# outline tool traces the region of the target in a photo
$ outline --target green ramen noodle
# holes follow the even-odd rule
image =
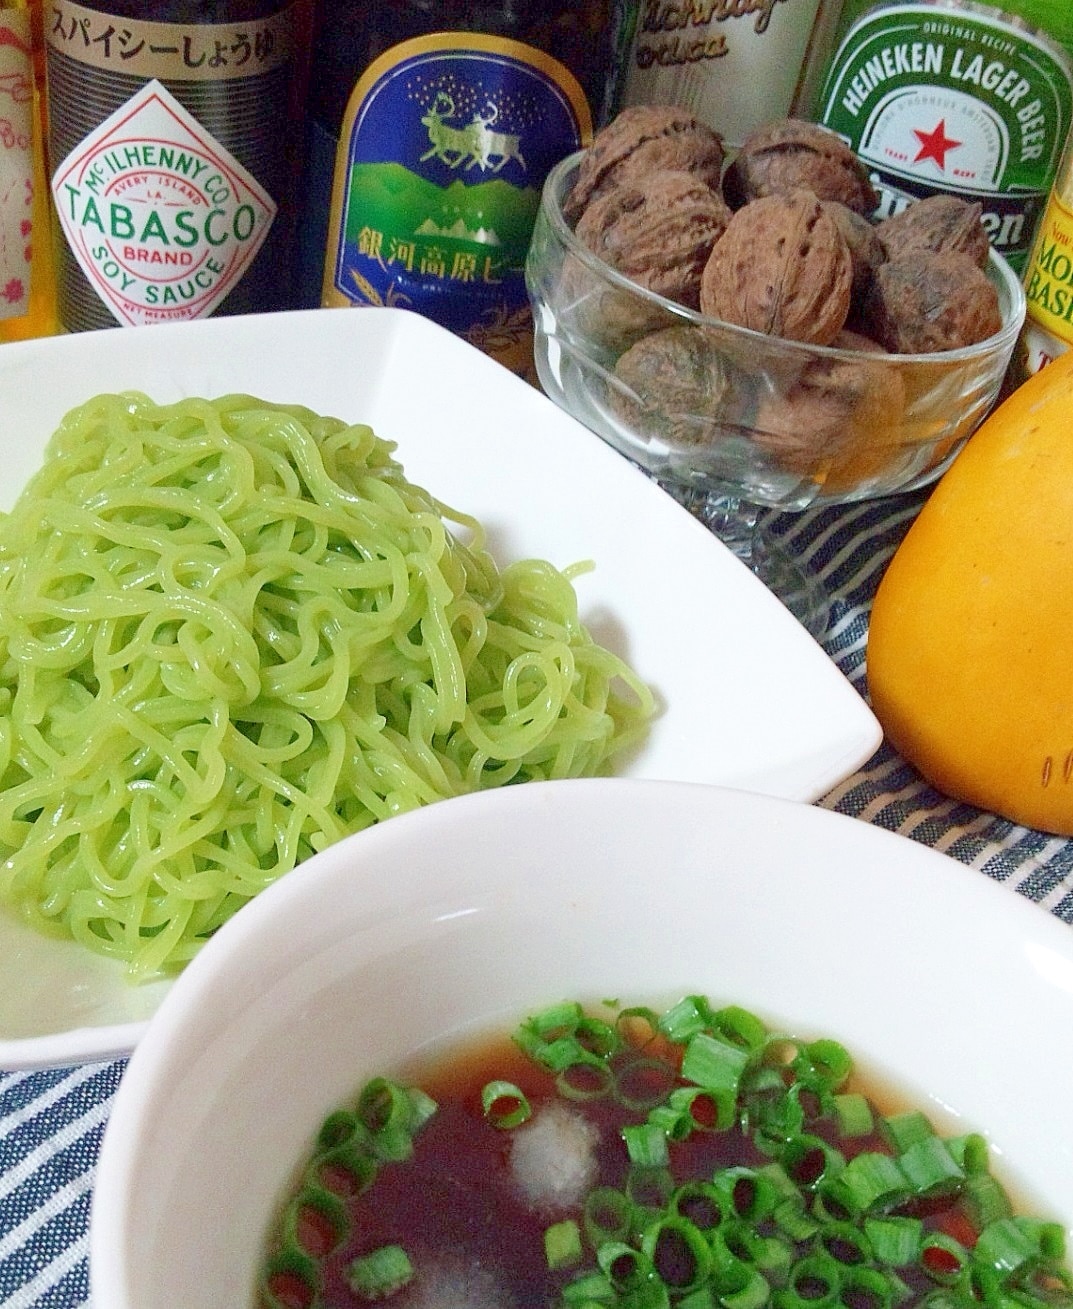
[[[455,794],[511,783],[605,773],[615,753],[642,733],[654,707],[651,693],[616,655],[594,642],[580,622],[571,576],[538,559],[496,567],[478,524],[408,481],[389,444],[369,428],[240,395],[161,406],[138,394],[99,396],[68,415],[50,442],[44,462],[0,527],[0,897],[34,925],[126,961],[135,977],[180,967],[209,935],[254,894],[314,852],[385,817]]]

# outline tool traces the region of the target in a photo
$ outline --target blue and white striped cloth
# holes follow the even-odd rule
[[[88,1304],[88,1213],[95,1163],[110,1105],[124,1067],[123,1060],[68,1069],[29,1073],[0,1073],[0,1305],[8,1309],[61,1309]],[[1073,923],[1073,843],[1035,832],[940,796],[885,745],[863,768],[822,799],[822,804],[938,848],[1036,902],[1066,922]],[[867,626],[872,595],[886,564],[920,506],[920,495],[768,518],[767,529],[824,584],[833,606],[826,649],[863,696]]]

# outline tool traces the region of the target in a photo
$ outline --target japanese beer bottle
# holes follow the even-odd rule
[[[838,19],[836,37],[810,115],[838,132],[869,163],[881,200],[879,216],[891,214],[924,195],[945,191],[980,203],[992,245],[1021,273],[1055,176],[1070,124],[1073,101],[1073,5],[1063,0],[846,0]]]
[[[351,0],[325,0],[320,9],[311,83],[303,263],[306,303],[333,306],[404,306],[430,317],[523,374],[532,366],[531,320],[524,280],[524,264],[544,180],[554,163],[589,142],[603,92],[611,49],[605,0],[507,0],[472,5],[461,0],[385,0],[370,6]]]
[[[41,5],[25,0],[10,0],[0,5],[0,342],[52,334],[57,330],[55,285],[51,233],[51,209],[44,159],[43,33]]]
[[[294,303],[294,229],[312,22],[311,0],[50,0],[46,23],[49,164],[58,231],[57,273],[60,320],[67,330],[161,323],[207,316],[291,308]]]

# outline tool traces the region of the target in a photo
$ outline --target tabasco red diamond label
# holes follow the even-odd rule
[[[209,316],[242,276],[265,239],[276,212],[276,204],[249,172],[196,121],[158,81],[150,81],[79,144],[54,172],[52,188],[61,229],[86,278],[120,324],[133,326]]]

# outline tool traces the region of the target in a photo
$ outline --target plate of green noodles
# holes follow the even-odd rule
[[[8,344],[0,353],[0,427],[5,473],[0,493],[0,1053],[0,1068],[21,1068],[109,1057],[131,1050],[176,975],[224,922],[267,886],[334,841],[441,798],[524,783],[603,775],[713,783],[804,802],[814,800],[863,763],[880,743],[879,726],[862,699],[785,608],[716,539],[645,476],[530,386],[429,321],[401,309],[264,315]]]

